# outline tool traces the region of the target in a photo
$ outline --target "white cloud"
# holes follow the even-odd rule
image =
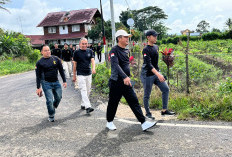
[[[47,13],[60,10],[59,8],[49,7],[46,2],[42,2],[39,0],[25,0],[22,8],[6,8],[11,12],[10,14],[6,12],[0,13],[3,14],[4,14],[4,16],[0,16],[0,21],[4,21],[2,22],[1,23],[1,27],[6,30],[11,30],[19,32],[23,32],[23,34],[43,34],[43,32],[42,28],[40,28],[36,27],[46,15]]]
[[[211,0],[210,2],[207,0],[166,0],[127,0],[128,5],[125,0],[114,0],[114,11],[115,21],[118,22],[119,20],[119,16],[121,12],[127,10],[128,6],[131,10],[137,10],[149,6],[157,6],[162,9],[168,15],[168,19],[164,21],[170,29],[169,33],[179,33],[183,29],[189,28],[195,30],[197,25],[201,20],[205,20],[210,23],[211,28],[216,28],[223,29],[225,25],[225,21],[229,18],[232,18],[232,10],[231,8],[232,4],[232,0]],[[17,31],[21,31],[20,21],[21,21],[24,34],[42,34],[43,32],[41,28],[36,28],[37,24],[45,17],[48,12],[58,11],[65,10],[74,10],[88,8],[99,8],[99,1],[93,0],[83,1],[71,0],[67,3],[66,1],[60,0],[51,0],[47,1],[43,0],[19,0],[24,1],[24,5],[20,8],[7,8],[11,11],[11,15],[4,11],[0,11],[1,14],[0,19],[0,27],[11,30]],[[102,0],[103,4],[104,19],[106,20],[111,19],[110,6],[110,0]]]

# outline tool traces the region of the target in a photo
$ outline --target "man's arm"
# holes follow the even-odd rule
[[[57,58],[58,68],[60,74],[63,81],[63,85],[66,89],[67,86],[66,79],[63,68],[62,64],[60,59]]]
[[[73,61],[73,79],[72,79],[74,83],[76,80],[76,68],[77,62],[75,61]]]
[[[118,57],[114,55],[116,54],[112,53],[114,52],[110,53],[111,66],[113,69],[117,69],[116,70],[120,76],[124,79],[128,77],[122,69],[119,64]]]
[[[36,74],[36,80],[37,88],[36,93],[40,98],[43,94],[42,93],[41,84],[41,80],[42,70],[40,64],[39,66],[39,61],[38,63],[37,61],[35,70]]]
[[[94,58],[91,58],[92,70],[92,74],[95,74],[96,73],[95,66],[95,62]]]
[[[148,71],[151,71],[153,73],[159,78],[160,82],[164,82],[165,80],[165,79],[162,74],[159,73],[154,67],[151,62],[151,58],[149,54],[146,49],[143,49],[144,61],[146,64],[148,68]]]

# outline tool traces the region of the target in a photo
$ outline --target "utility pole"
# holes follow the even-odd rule
[[[101,13],[102,27],[102,31],[103,41],[104,47],[106,45],[106,41],[104,40],[106,40],[104,26],[104,21],[103,17],[102,4],[101,0],[100,1],[100,5]]]
[[[112,33],[112,46],[116,45],[115,34],[115,27],[114,14],[113,0],[110,0],[110,4],[111,14],[111,19]]]

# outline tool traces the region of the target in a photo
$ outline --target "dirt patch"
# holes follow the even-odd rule
[[[125,105],[121,103],[120,103],[117,110],[116,117],[119,118],[130,119],[134,119],[136,118],[129,106]],[[175,116],[161,116],[161,110],[152,110],[151,108],[151,112],[153,116],[154,116],[156,120],[177,120],[177,117]],[[107,103],[101,103],[97,108],[102,111],[106,112],[107,107]],[[142,106],[142,110],[144,114],[145,112],[145,110]]]

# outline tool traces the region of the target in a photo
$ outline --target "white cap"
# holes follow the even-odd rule
[[[125,30],[118,30],[115,34],[115,38],[117,38],[119,36],[126,36],[131,37],[132,35],[127,33]]]

